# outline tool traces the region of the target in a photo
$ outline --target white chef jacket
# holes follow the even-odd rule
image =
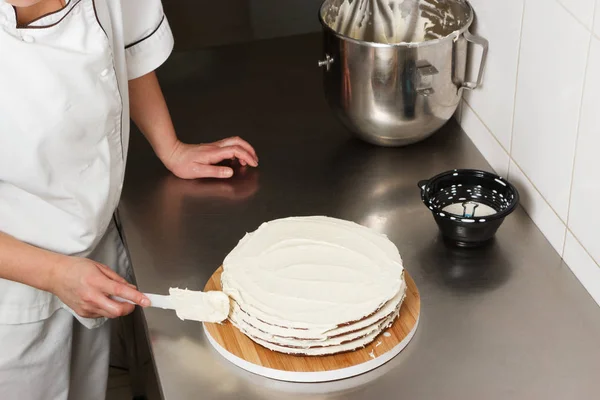
[[[30,244],[59,253],[86,257],[103,251],[97,247],[109,227],[121,194],[129,139],[129,116],[128,81],[153,71],[166,60],[173,48],[173,36],[159,0],[70,0],[65,8],[34,21],[24,28],[17,28],[13,6],[0,0],[0,230]],[[53,295],[16,282],[0,279],[0,324],[22,324],[46,319],[64,305]]]

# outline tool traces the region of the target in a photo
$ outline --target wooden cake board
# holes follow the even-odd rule
[[[254,342],[241,332],[228,321],[221,324],[204,323],[204,329],[208,340],[218,353],[237,366],[255,374],[278,380],[294,382],[324,382],[342,379],[365,373],[374,369],[389,361],[406,347],[414,335],[418,325],[420,310],[420,298],[418,290],[411,277],[405,269],[404,274],[407,285],[406,297],[402,305],[398,319],[372,342],[364,348],[339,354],[322,356],[306,356],[290,355],[269,350]],[[213,273],[203,291],[221,290],[221,280],[222,266]]]

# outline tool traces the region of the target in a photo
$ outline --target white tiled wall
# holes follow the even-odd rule
[[[477,16],[473,31],[489,40],[488,62],[482,87],[466,95],[459,120],[462,127],[497,172],[505,176],[518,187],[522,195],[521,204],[596,301],[600,304],[600,142],[600,0],[508,0],[504,1],[470,0]],[[475,51],[470,62],[473,72],[478,64],[478,55]]]

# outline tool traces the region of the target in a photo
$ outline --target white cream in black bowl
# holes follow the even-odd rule
[[[487,243],[494,235],[506,216],[513,212],[519,201],[519,195],[517,189],[507,181],[499,176],[485,171],[469,169],[458,169],[442,173],[428,180],[418,182],[423,203],[430,209],[439,228],[446,240],[458,246],[465,247],[474,247]]]

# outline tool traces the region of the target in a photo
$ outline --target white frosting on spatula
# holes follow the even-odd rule
[[[169,291],[171,301],[175,309],[177,316],[182,320],[192,320],[204,322],[211,322],[215,323],[224,321],[228,316],[230,307],[229,298],[225,293],[218,291],[200,292],[202,291],[191,291],[186,289],[170,288]]]

